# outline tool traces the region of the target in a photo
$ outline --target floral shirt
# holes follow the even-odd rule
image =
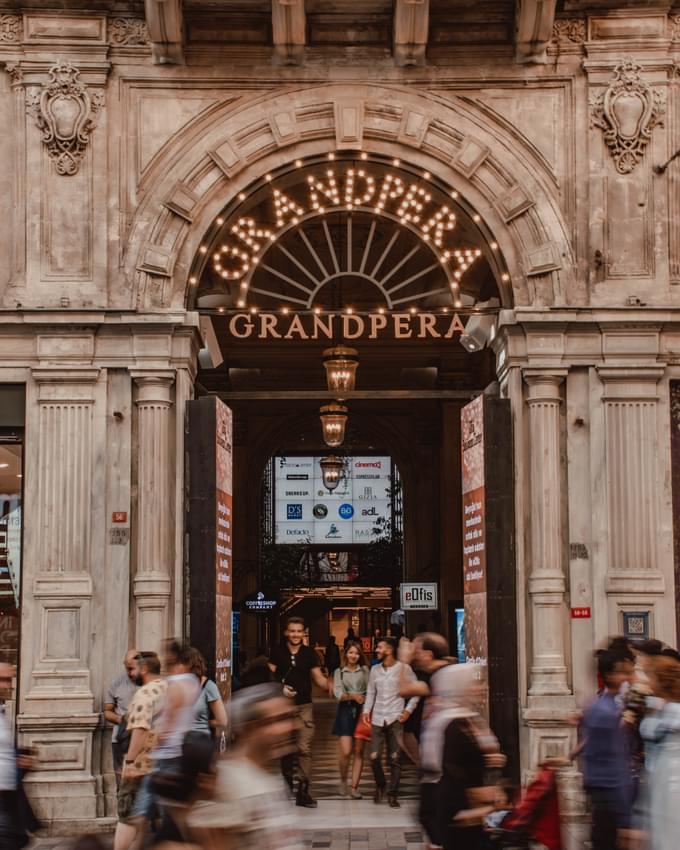
[[[144,685],[136,691],[128,707],[128,719],[127,730],[131,732],[136,729],[141,729],[147,732],[143,746],[134,760],[133,767],[135,772],[145,774],[151,771],[153,764],[150,754],[156,745],[158,737],[158,721],[164,705],[167,683],[160,677]]]

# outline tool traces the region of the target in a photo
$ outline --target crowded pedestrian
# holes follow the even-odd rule
[[[206,674],[206,663],[202,654],[196,648],[191,648],[190,652],[191,658],[190,670],[196,677],[200,685],[200,693],[194,707],[194,719],[190,730],[191,734],[206,736],[218,739],[224,734],[227,724],[227,717],[225,707],[220,693],[215,682],[208,678]]]
[[[449,644],[445,637],[433,632],[426,632],[417,635],[412,642],[402,638],[398,647],[398,658],[404,664],[400,681],[400,695],[407,699],[416,696],[420,698],[415,710],[404,725],[404,750],[415,764],[419,764],[419,746],[424,712],[431,692],[430,685],[433,674],[454,661],[449,656]],[[410,665],[414,670],[417,681],[406,678],[405,672]]]
[[[329,678],[333,677],[335,672],[340,666],[340,652],[334,635],[330,635],[325,649],[324,662]]]
[[[340,792],[343,797],[349,796],[353,799],[362,799],[359,788],[363,767],[363,758],[365,738],[357,734],[357,725],[362,723],[362,711],[368,687],[369,669],[361,646],[355,642],[347,645],[344,654],[344,665],[334,671],[333,692],[338,704],[332,734],[339,737],[338,745],[340,776]],[[349,763],[353,753],[353,759],[350,788],[348,785]]]
[[[433,697],[437,704],[437,710],[427,721],[423,731],[421,754],[421,770],[433,780],[423,786],[426,793],[421,799],[421,820],[432,845],[441,846],[448,850],[481,850],[485,845],[484,820],[493,810],[496,800],[496,786],[487,783],[487,771],[501,763],[497,741],[477,712],[476,706],[479,683],[479,667],[474,664],[448,665],[440,671],[432,681]]]
[[[283,782],[270,769],[271,765],[292,752],[296,747],[298,714],[294,701],[282,695],[280,684],[266,683],[243,689],[234,695],[231,705],[232,722],[235,736],[235,745],[229,756],[218,763],[213,786],[205,799],[194,804],[186,818],[192,841],[205,850],[303,850],[303,842],[288,804]]]
[[[22,783],[23,774],[35,766],[35,758],[27,752],[17,753],[14,743],[14,738],[4,711],[4,703],[12,698],[14,671],[13,665],[0,661],[0,700],[3,704],[3,708],[0,712],[0,850],[19,850],[30,842],[30,834],[38,830],[40,825],[33,813],[23,790]]]
[[[343,649],[347,648],[348,644],[352,643],[357,642],[357,638],[353,627],[349,627],[345,636],[343,644]]]
[[[130,736],[127,752],[124,760],[118,797],[118,821],[114,836],[114,850],[138,850],[142,845],[147,826],[154,814],[152,793],[148,783],[148,778],[153,768],[152,754],[158,739],[158,725],[165,699],[167,684],[161,677],[161,662],[156,652],[141,652],[136,656],[137,672],[135,683],[138,687],[128,706],[127,732]]]
[[[667,850],[677,844],[680,833],[680,664],[672,655],[660,653],[653,658],[647,669],[650,685],[655,696],[663,702],[661,709],[653,715],[643,719],[641,726],[641,735],[648,749],[653,749],[653,757],[646,760],[647,774],[646,790],[647,794],[647,809],[645,823],[649,839],[648,850]]]
[[[415,681],[415,675],[410,667],[396,659],[396,640],[384,637],[377,645],[376,652],[379,663],[371,668],[363,714],[363,722],[371,727],[370,759],[375,781],[374,803],[381,803],[387,789],[389,806],[399,808],[398,794],[400,785],[403,726],[413,712],[418,702],[418,697],[413,697],[407,702],[400,695],[400,685],[402,677]],[[390,767],[390,781],[388,789],[382,765],[383,745],[387,746],[388,760]]]
[[[298,724],[296,738],[297,750],[286,754],[281,761],[282,773],[290,789],[295,792],[296,805],[315,809],[317,804],[310,792],[311,760],[311,747],[314,736],[314,721],[312,699],[312,682],[327,692],[330,684],[320,669],[319,659],[314,650],[304,644],[305,624],[302,618],[292,617],[287,620],[284,634],[285,642],[272,650],[269,666],[276,679],[282,684],[283,695],[289,699],[295,707],[294,711]]]
[[[584,785],[590,799],[592,816],[592,850],[613,850],[625,839],[630,827],[630,816],[633,799],[633,784],[631,768],[631,738],[623,723],[622,707],[619,699],[623,685],[629,674],[629,660],[617,650],[604,650],[598,654],[598,672],[602,688],[601,692],[585,711],[581,723],[581,756]]]
[[[129,742],[129,735],[126,728],[128,706],[137,688],[135,681],[137,674],[137,664],[136,657],[139,652],[135,649],[130,649],[126,654],[123,660],[124,673],[120,675],[112,681],[107,691],[103,711],[105,720],[112,725],[111,745],[112,751],[112,760],[117,789],[119,788],[123,763]]]

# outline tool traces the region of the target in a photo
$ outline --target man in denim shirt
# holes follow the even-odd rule
[[[625,658],[615,651],[608,650],[600,654],[598,661],[598,672],[603,683],[603,691],[585,711],[581,727],[582,741],[582,766],[585,787],[591,800],[592,816],[592,850],[616,850],[630,826],[630,816],[633,792],[630,737],[623,723],[621,708],[616,698],[627,675]]]

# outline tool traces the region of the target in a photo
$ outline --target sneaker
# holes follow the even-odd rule
[[[296,798],[296,806],[310,808],[317,808],[318,804],[316,800],[313,799],[309,793],[308,787],[308,783],[300,783]]]
[[[396,796],[390,796],[389,799],[389,806],[393,808],[400,808],[400,804]]]
[[[350,791],[350,798],[356,800],[363,799],[363,796],[360,791],[356,788],[352,788]]]
[[[378,804],[381,803],[384,795],[384,788],[377,787],[374,793],[374,804]]]
[[[344,797],[348,797],[349,795],[349,790],[347,782],[341,782],[340,785],[340,796]]]

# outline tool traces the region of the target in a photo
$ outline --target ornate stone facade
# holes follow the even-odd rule
[[[41,754],[41,769],[30,781],[30,793],[54,832],[112,824],[115,788],[100,714],[104,689],[129,643],[155,644],[164,632],[183,630],[183,409],[193,390],[202,338],[195,306],[195,262],[210,228],[223,209],[269,173],[304,159],[346,153],[380,155],[433,175],[472,208],[508,269],[496,281],[503,302],[493,349],[500,388],[513,410],[522,763],[527,772],[544,756],[566,754],[572,742],[571,711],[593,690],[592,649],[622,627],[625,612],[647,611],[654,635],[675,644],[669,382],[680,378],[678,161],[655,173],[676,149],[680,120],[676,16],[668,16],[668,3],[573,3],[578,18],[554,21],[555,3],[500,3],[493,16],[463,3],[455,20],[424,1],[390,4],[363,17],[362,2],[329,4],[323,15],[293,0],[279,0],[268,15],[215,14],[196,0],[167,5],[148,0],[143,24],[137,3],[117,3],[115,18],[98,1],[70,12],[0,1],[0,104],[3,193],[13,213],[0,219],[0,382],[27,386],[23,615],[18,730]],[[113,512],[127,514],[127,535],[109,536]],[[571,619],[572,608],[591,609],[591,619]]]

